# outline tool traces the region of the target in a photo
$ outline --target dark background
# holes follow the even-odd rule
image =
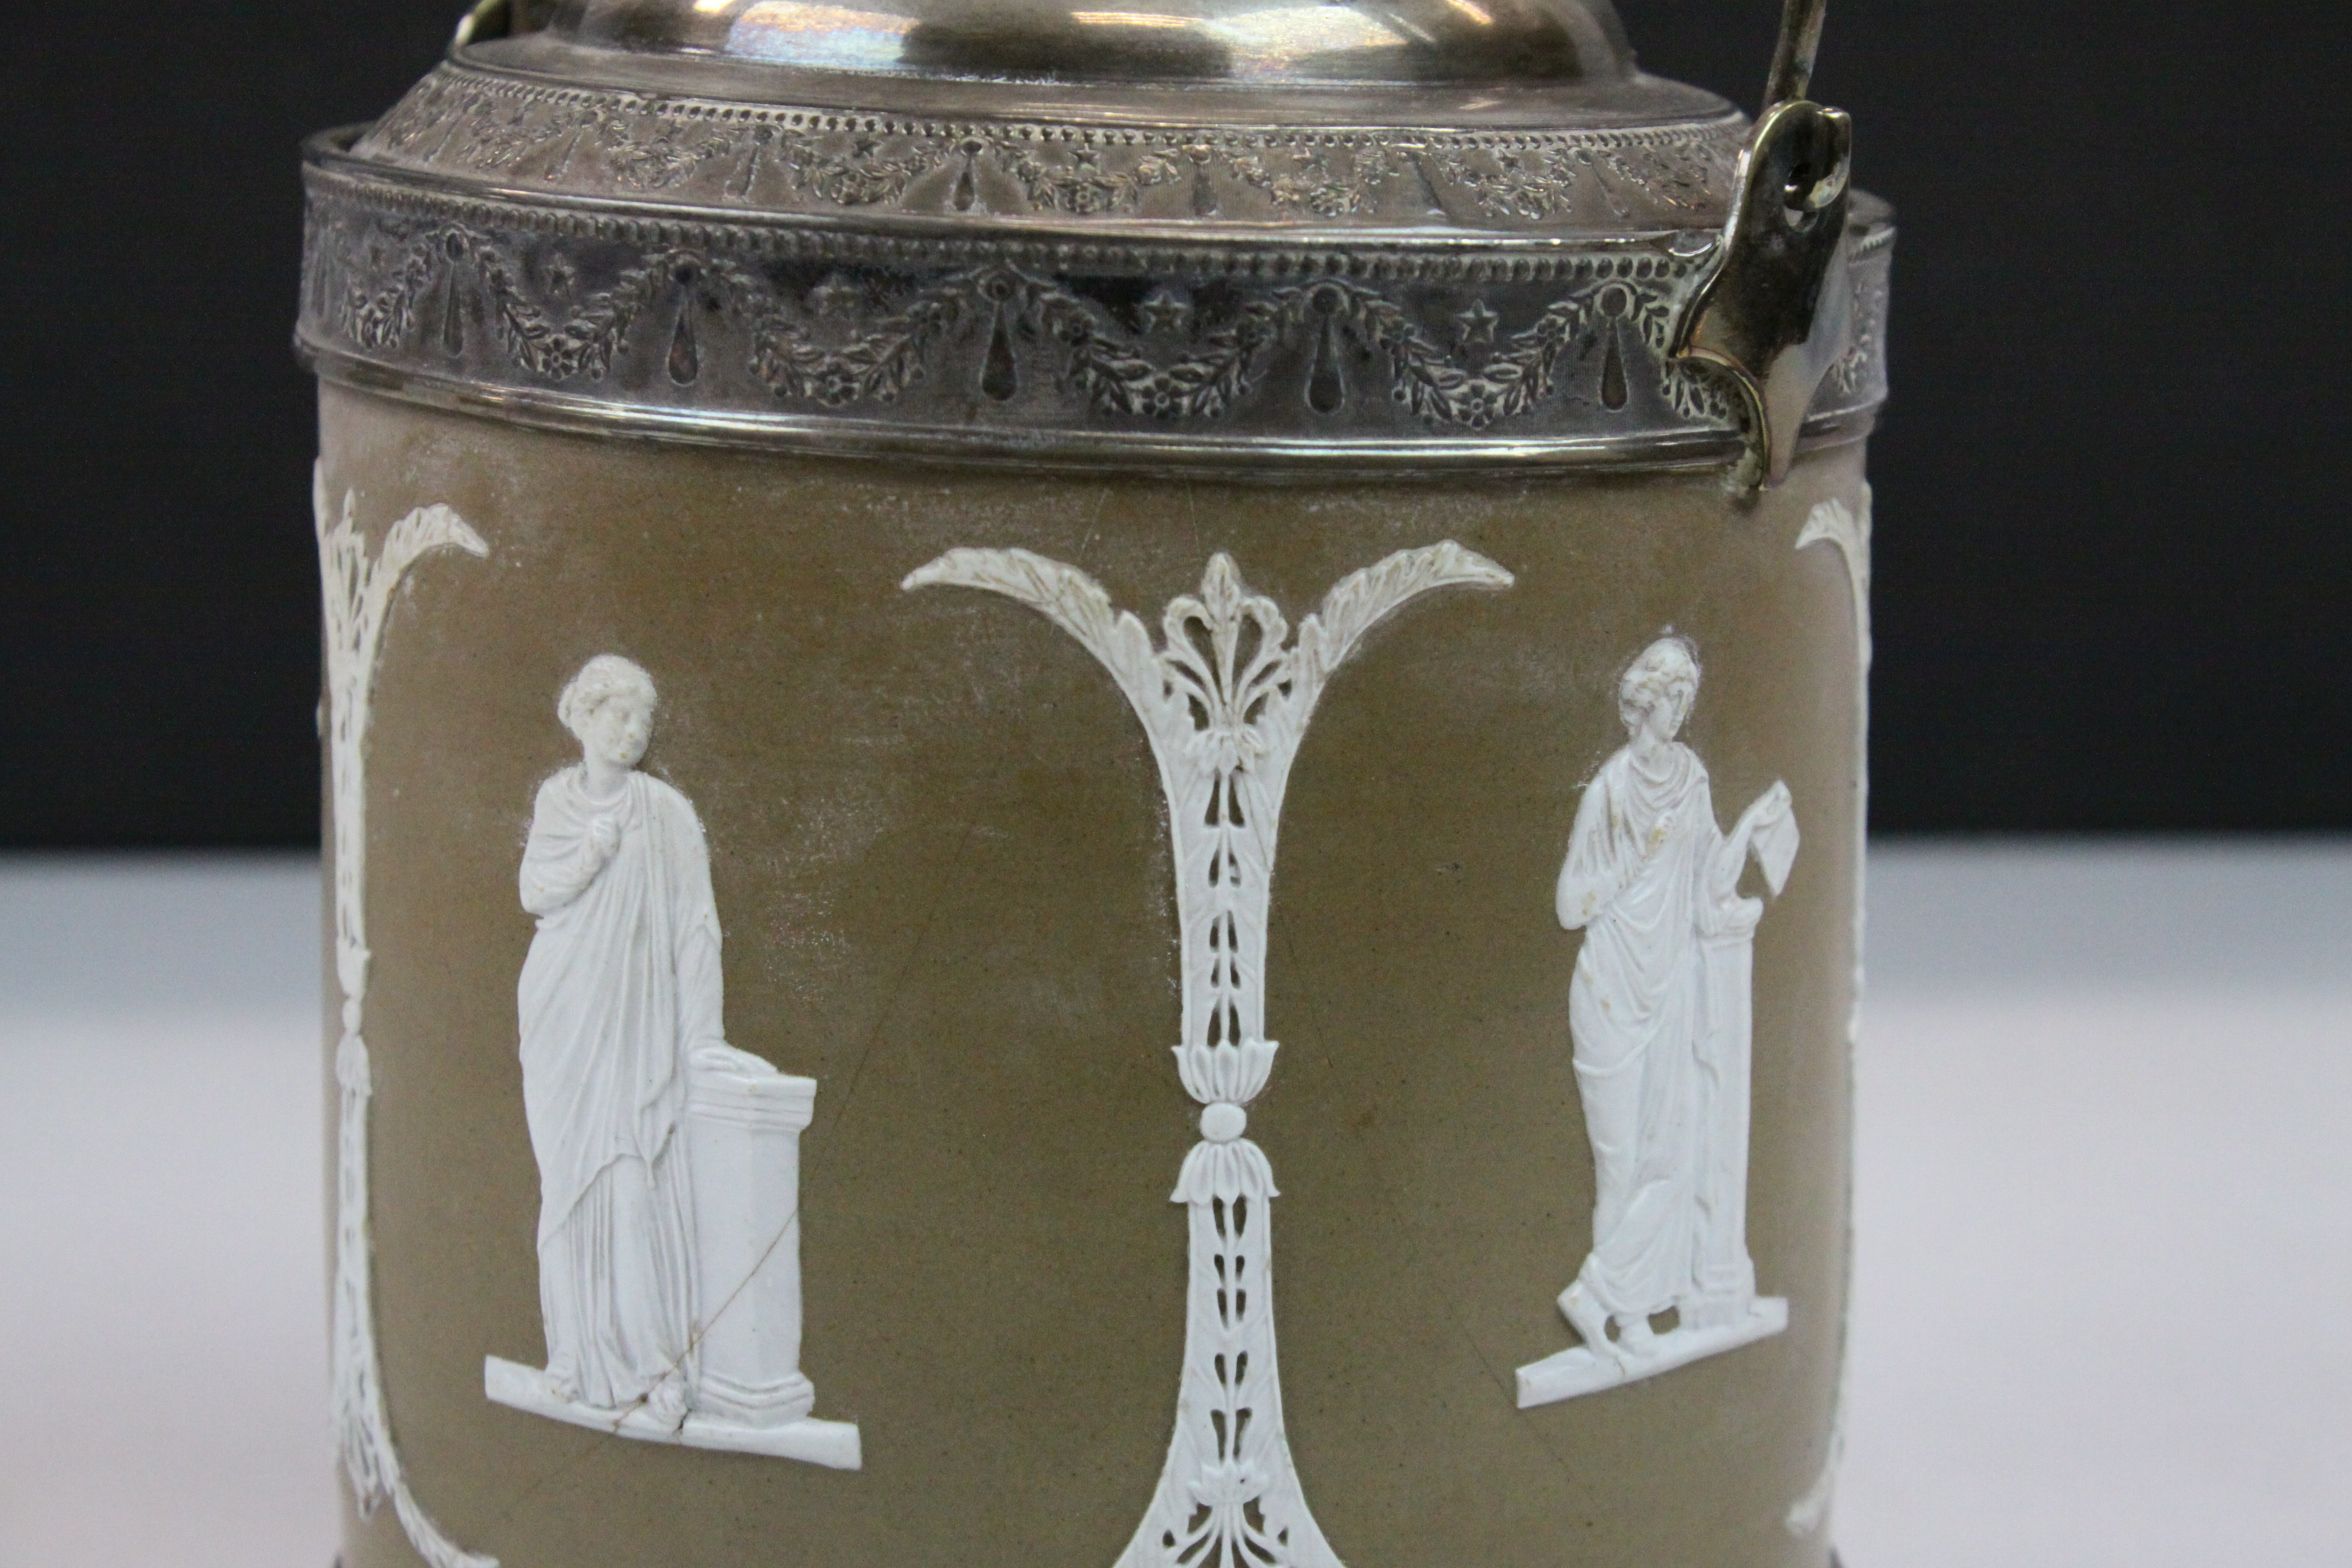
[[[2068,4],[2063,0],[1839,0],[1816,92],[1858,115],[1862,181],[1898,202],[1903,222],[1892,338],[1897,398],[1878,439],[1878,663],[1875,826],[1888,832],[2293,830],[2352,827],[2351,509],[2344,503],[2348,87],[2352,8],[2335,4]],[[4,73],[6,236],[0,247],[8,466],[0,525],[0,847],[306,845],[316,836],[316,588],[308,507],[312,394],[289,352],[300,236],[296,143],[308,130],[381,113],[439,54],[457,0],[97,2],[19,17]],[[1754,108],[1778,15],[1775,0],[1620,0],[1647,66],[1708,84]]]

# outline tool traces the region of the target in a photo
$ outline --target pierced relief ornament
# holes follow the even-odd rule
[[[431,1568],[498,1568],[494,1559],[462,1550],[451,1542],[410,1491],[391,1431],[374,1328],[369,1197],[368,1113],[373,1090],[370,1056],[362,1032],[370,963],[366,934],[366,742],[381,642],[397,591],[410,568],[427,555],[452,548],[486,559],[487,544],[452,508],[434,505],[410,512],[391,528],[373,559],[356,521],[357,496],[347,491],[338,521],[330,508],[323,463],[314,470],[314,510],[320,553],[326,639],[326,722],[333,816],[335,957],[343,1027],[335,1061],[339,1090],[337,1217],[331,1337],[331,1382],[339,1447],[358,1511],[366,1518],[389,1498],[408,1541]]]
[[[1116,611],[1102,585],[1076,568],[1021,550],[953,550],[907,577],[904,588],[962,585],[1024,602],[1078,640],[1110,673],[1142,722],[1160,771],[1173,843],[1181,947],[1183,1042],[1174,1051],[1181,1083],[1201,1106],[1201,1141],[1188,1153],[1171,1199],[1188,1207],[1190,1247],[1186,1340],[1173,1437],[1158,1488],[1117,1568],[1339,1568],[1339,1561],[1307,1507],[1283,1422],[1271,1294],[1271,1201],[1277,1194],[1266,1155],[1246,1137],[1247,1107],[1265,1087],[1279,1047],[1264,1036],[1268,909],[1280,812],[1295,754],[1329,680],[1373,626],[1419,595],[1448,586],[1508,587],[1510,573],[1452,542],[1397,554],[1340,582],[1292,638],[1279,607],[1246,589],[1229,555],[1211,559],[1199,595],[1176,598],[1165,611],[1160,649],[1136,615]]]
[[[1853,1080],[1858,1061],[1865,983],[1867,898],[1869,682],[1874,651],[1871,610],[1871,491],[1864,486],[1858,510],[1837,499],[1816,505],[1799,535],[1796,548],[1801,551],[1821,543],[1833,547],[1845,567],[1850,591],[1857,660],[1854,897],[1852,932],[1854,967],[1847,1033],[1848,1104],[1855,1103]],[[1846,1438],[1850,1368],[1850,1331],[1841,1323],[1838,1380],[1830,1439],[1820,1472],[1789,1509],[1784,1523],[1791,1534],[1806,1539],[1828,1531]],[[1846,1255],[1848,1315],[1855,1250],[1850,1235]],[[1851,1192],[1845,1212],[1851,1214]]]
[[[1584,932],[1569,998],[1576,1075],[1597,1173],[1592,1252],[1558,1303],[1582,1343],[1518,1370],[1518,1404],[1530,1408],[1648,1378],[1784,1331],[1787,1301],[1759,1297],[1746,1237],[1754,933],[1765,906],[1736,891],[1751,858],[1774,896],[1782,890],[1800,844],[1789,789],[1777,783],[1749,807],[1728,836],[1718,829],[1706,767],[1678,737],[1700,688],[1700,663],[1688,641],[1667,636],[1642,653],[1620,683],[1620,710],[1630,738],[1586,788],[1556,894],[1561,927]],[[1651,1321],[1671,1310],[1678,1322],[1661,1335]]]
[[[797,1143],[812,1114],[817,1085],[726,1044],[720,931],[703,827],[685,795],[640,770],[659,701],[650,675],[629,660],[606,654],[590,660],[563,691],[558,714],[582,747],[582,759],[540,787],[518,880],[522,905],[538,922],[517,990],[527,1126],[542,1179],[538,1253],[546,1368],[486,1357],[485,1392],[496,1403],[621,1436],[860,1468],[860,1436],[855,1424],[812,1419],[815,1391],[798,1366],[802,1321]]]

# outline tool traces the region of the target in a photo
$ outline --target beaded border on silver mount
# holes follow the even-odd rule
[[[1739,449],[1738,401],[1710,369],[1669,359],[1672,327],[1700,276],[1712,235],[1702,230],[1618,240],[1451,233],[1424,239],[1315,233],[1284,243],[1078,232],[978,232],[969,224],[777,221],[643,200],[450,189],[448,176],[393,170],[355,154],[349,131],[314,142],[310,154],[300,348],[326,378],[558,428],[639,432],[708,443],[1161,465],[1304,462],[1369,467],[1721,463]],[[1886,391],[1883,329],[1894,231],[1879,209],[1862,214],[1851,250],[1854,341],[1825,384],[1806,428],[1814,442],[1862,434]]]

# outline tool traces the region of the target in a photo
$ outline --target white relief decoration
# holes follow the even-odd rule
[[[1558,1304],[1581,1343],[1517,1372],[1522,1409],[1644,1379],[1781,1332],[1789,1321],[1786,1301],[1759,1297],[1746,1239],[1753,940],[1765,906],[1737,892],[1751,858],[1777,896],[1800,846],[1789,789],[1777,783],[1754,802],[1727,836],[1718,828],[1706,766],[1677,738],[1699,693],[1701,667],[1689,642],[1669,635],[1642,653],[1620,682],[1620,710],[1630,738],[1586,788],[1557,890],[1561,927],[1585,932],[1569,994],[1574,1063],[1597,1174],[1592,1251]],[[1672,1311],[1677,1322],[1661,1334],[1652,1320]]]
[[[616,1435],[857,1469],[862,1460],[857,1426],[812,1418],[815,1391],[798,1367],[802,1324],[798,1179],[800,1133],[809,1125],[817,1086],[726,1044],[720,931],[702,825],[685,795],[638,769],[651,736],[658,696],[647,673],[618,655],[592,658],[562,693],[558,714],[582,746],[582,761],[551,776],[539,790],[519,878],[521,904],[538,922],[517,989],[527,1126],[542,1179],[538,1253],[546,1367],[485,1358],[485,1392],[494,1402]]]
[[[335,966],[342,1003],[336,1066],[339,1091],[336,1263],[331,1332],[333,1406],[341,1455],[359,1513],[368,1518],[388,1498],[409,1541],[431,1568],[497,1568],[494,1559],[462,1550],[446,1537],[409,1488],[390,1428],[374,1329],[369,1201],[369,1115],[373,1073],[362,1031],[370,964],[366,935],[366,743],[380,644],[396,593],[409,569],[427,554],[451,548],[486,558],[485,542],[450,507],[434,505],[411,512],[393,526],[373,560],[356,522],[356,496],[347,492],[338,520],[330,507],[323,464],[314,471],[314,508],[320,551],[326,642],[326,724],[333,813]]]
[[[1824,542],[1836,548],[1847,570],[1857,651],[1855,847],[1852,939],[1854,968],[1847,1034],[1849,1104],[1853,1103],[1853,1077],[1860,1043],[1865,982],[1866,878],[1868,832],[1868,790],[1869,685],[1873,654],[1870,577],[1871,493],[1864,487],[1859,512],[1839,500],[1815,506],[1796,541],[1799,551]],[[1841,1324],[1838,1383],[1828,1450],[1817,1477],[1791,1506],[1785,1520],[1789,1533],[1805,1540],[1827,1533],[1831,1518],[1837,1475],[1844,1454],[1848,1408],[1849,1330]],[[1850,1236],[1847,1251],[1847,1311],[1850,1316],[1854,1250]]]
[[[1271,1293],[1270,1202],[1277,1194],[1266,1155],[1246,1137],[1246,1108],[1265,1087],[1279,1047],[1264,1036],[1268,907],[1280,811],[1296,751],[1328,682],[1371,627],[1418,595],[1447,586],[1507,587],[1510,573],[1452,542],[1397,554],[1340,582],[1292,638],[1279,607],[1247,590],[1228,555],[1210,561],[1199,595],[1176,598],[1163,614],[1164,645],[1156,650],[1141,619],[1115,610],[1104,588],[1078,569],[1020,550],[954,550],[910,575],[904,587],[960,586],[996,592],[1032,607],[1079,641],[1110,673],[1142,722],[1160,771],[1172,833],[1181,947],[1183,1043],[1174,1049],[1181,1084],[1202,1107],[1199,1141],[1187,1156],[1171,1199],[1188,1207],[1190,1248],[1186,1341],[1172,1442],[1155,1494],[1117,1568],[1338,1568],[1338,1560],[1306,1505],[1283,1422]]]

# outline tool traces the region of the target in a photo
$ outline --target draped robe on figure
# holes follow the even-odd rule
[[[521,902],[539,921],[517,989],[526,1111],[543,1187],[538,1249],[550,1381],[569,1396],[597,1408],[620,1409],[650,1397],[660,1412],[680,1416],[694,1386],[695,1248],[686,1146],[681,1130],[690,1055],[699,1046],[723,1041],[720,934],[702,831],[690,802],[664,782],[632,772],[616,802],[592,801],[577,766],[550,778],[539,793],[521,870]],[[609,815],[621,823],[620,846],[600,868],[591,824]]]
[[[1593,1247],[1578,1281],[1602,1311],[1615,1318],[1644,1318],[1682,1303],[1694,1292],[1702,1238],[1699,1187],[1709,1134],[1700,1079],[1702,1040],[1708,1026],[1709,961],[1703,937],[1733,915],[1715,886],[1725,842],[1716,822],[1707,771],[1689,747],[1669,742],[1644,761],[1628,746],[1607,763],[1582,799],[1559,895],[1563,922],[1586,930],[1570,989],[1570,1021],[1575,1065],[1597,1176]]]

